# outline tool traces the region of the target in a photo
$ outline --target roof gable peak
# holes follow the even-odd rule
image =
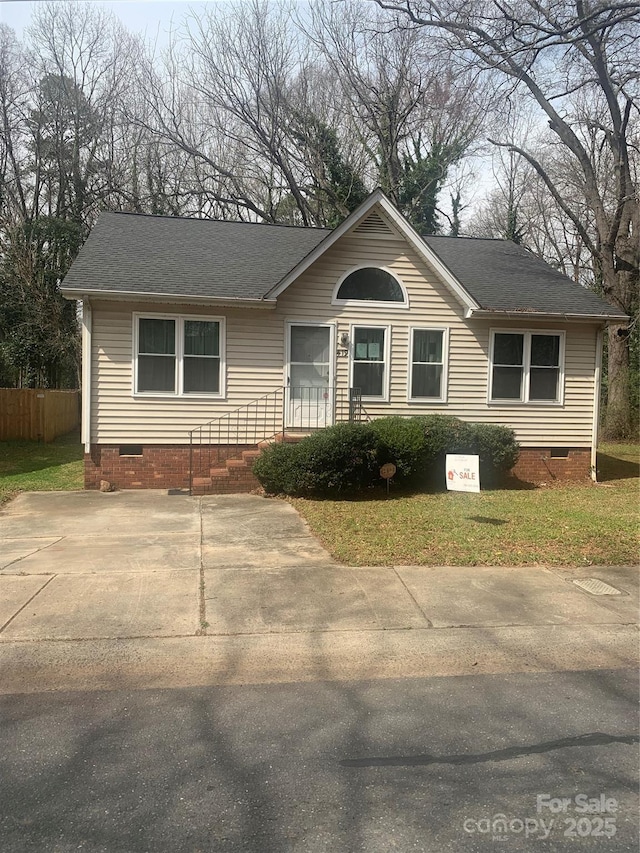
[[[378,213],[380,222],[374,218],[373,228],[381,229],[385,223],[391,223],[416,251],[438,274],[452,293],[466,310],[478,309],[479,305],[461,283],[442,262],[436,254],[420,236],[380,188],[377,188],[338,226],[305,257],[274,287],[264,297],[271,299],[276,298],[286,289],[332,246],[348,232],[354,232],[359,228],[366,228],[365,222],[372,213]]]

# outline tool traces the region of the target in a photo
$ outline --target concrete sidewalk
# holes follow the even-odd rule
[[[74,681],[73,672],[98,677],[107,685],[127,671],[140,678],[140,667],[172,682],[180,672],[213,679],[228,673],[234,645],[245,675],[259,680],[297,660],[300,675],[313,671],[333,677],[362,663],[365,671],[395,672],[402,664],[443,668],[441,658],[474,666],[467,653],[483,645],[522,668],[524,648],[536,638],[546,666],[603,666],[613,652],[620,665],[634,664],[637,641],[635,630],[639,609],[638,570],[632,567],[572,571],[540,568],[350,567],[336,565],[289,503],[247,495],[201,498],[141,490],[134,492],[29,493],[18,497],[0,512],[0,663],[11,676],[0,689],[29,689],[30,679],[41,688],[43,672],[51,690]],[[594,596],[572,583],[580,576],[599,578],[620,591],[618,595]],[[266,657],[276,653],[285,657],[275,663]]]

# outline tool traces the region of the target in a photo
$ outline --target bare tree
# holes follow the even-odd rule
[[[223,16],[212,10],[188,16],[181,30],[174,33],[161,65],[153,54],[137,64],[147,109],[135,109],[131,116],[160,146],[181,151],[191,159],[199,203],[207,205],[199,214],[288,222],[305,225],[335,224],[352,210],[375,184],[381,185],[421,230],[427,232],[436,228],[436,201],[451,166],[461,158],[476,135],[484,113],[479,90],[470,75],[458,77],[429,53],[426,41],[419,33],[387,34],[363,19],[362,8],[354,4],[329,10],[317,4],[312,10],[313,21],[293,16],[293,3],[252,0],[228,5]]]
[[[0,108],[3,122],[2,163],[2,218],[0,225],[0,359],[3,371],[22,384],[56,385],[76,382],[79,354],[75,306],[61,298],[58,285],[77,252],[99,207],[109,201],[115,185],[115,152],[122,134],[118,124],[118,103],[129,76],[127,72],[126,34],[118,30],[115,21],[96,7],[62,3],[40,5],[35,11],[26,46],[21,46],[5,27],[0,38]]]
[[[526,94],[543,114],[557,142],[573,165],[573,177],[580,189],[580,200],[565,195],[563,184],[533,151],[501,139],[494,140],[525,159],[541,179],[551,197],[574,228],[591,255],[601,291],[614,307],[636,319],[640,250],[640,219],[637,177],[634,173],[633,123],[638,121],[640,6],[639,2],[594,2],[579,0],[540,3],[535,0],[471,0],[463,5],[453,0],[372,0],[394,14],[395,23],[424,28],[441,35],[450,51],[475,66],[500,75],[509,90]],[[611,437],[627,435],[631,429],[631,410],[629,402],[630,327],[610,325],[608,339],[608,398],[604,431]]]
[[[2,133],[0,133],[0,214],[3,223],[16,216],[27,216],[30,204],[23,178],[26,135],[25,120],[29,110],[30,82],[26,73],[27,60],[23,46],[19,43],[13,31],[4,24],[0,24],[0,120],[2,124]]]
[[[191,161],[197,194],[204,207],[202,214],[277,221],[278,207],[285,195],[292,195],[303,224],[311,224],[311,212],[301,189],[295,156],[287,132],[290,120],[287,96],[299,58],[287,27],[284,7],[272,8],[259,0],[248,4],[238,3],[229,7],[224,18],[209,9],[200,15],[190,14],[180,32],[174,32],[159,69],[156,57],[150,55],[141,69],[140,82],[148,108],[146,114],[134,116],[156,139],[187,154]]]
[[[37,176],[42,182],[34,187],[34,194],[45,189],[47,214],[73,219],[86,225],[95,214],[95,205],[103,201],[118,181],[111,171],[116,167],[118,139],[122,132],[120,104],[131,79],[132,53],[128,50],[131,40],[113,16],[93,4],[62,3],[44,3],[36,8],[29,31],[33,62],[35,103],[30,119]]]
[[[509,239],[524,246],[585,287],[594,288],[595,273],[591,256],[573,225],[549,196],[544,184],[531,166],[512,152],[501,148],[500,162],[501,168],[494,168],[495,187],[479,207],[466,225],[467,233],[480,237]]]
[[[351,108],[352,126],[359,129],[360,139],[371,161],[374,180],[424,234],[436,230],[436,200],[451,166],[459,161],[476,139],[486,111],[486,93],[477,86],[473,73],[457,75],[450,62],[443,62],[422,31],[389,27],[380,16],[368,15],[362,4],[350,1],[338,4],[314,3],[311,8],[311,24],[306,30],[335,72]]]

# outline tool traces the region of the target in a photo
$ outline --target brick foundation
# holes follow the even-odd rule
[[[106,480],[118,489],[152,489],[189,488],[190,449],[188,445],[153,445],[143,446],[141,455],[120,455],[120,446],[106,445],[92,445],[90,453],[84,455],[84,489],[99,489],[101,480]],[[243,451],[255,450],[255,446],[243,445],[225,447],[200,447],[195,450],[195,474],[209,474],[209,467],[221,469],[226,468],[227,461],[236,460],[230,464],[228,473],[216,478],[216,487],[213,493],[248,492],[260,486],[251,471],[251,461],[241,464]],[[198,455],[202,460],[202,465],[198,465]]]
[[[104,445],[92,445],[90,454],[85,454],[85,489],[99,489],[101,479],[108,481],[117,489],[152,489],[189,488],[190,447],[177,445],[145,445],[140,456],[120,456],[120,446]],[[251,470],[252,462],[251,454],[257,449],[250,445],[199,448],[196,453],[195,477],[213,475],[211,484],[202,489],[196,488],[194,492],[217,494],[248,492],[260,487]],[[552,448],[522,448],[519,459],[512,472],[519,480],[535,484],[559,481],[584,481],[590,478],[591,454],[589,448],[568,448],[566,456],[560,458]],[[198,452],[204,461],[202,465],[197,464]]]
[[[567,448],[567,455],[560,457],[556,455],[559,450],[550,448],[521,448],[519,459],[512,472],[519,480],[535,484],[550,483],[556,481],[583,481],[591,477],[591,448]]]

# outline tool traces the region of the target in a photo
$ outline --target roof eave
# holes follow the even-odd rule
[[[578,322],[583,321],[594,322],[600,322],[608,324],[626,322],[630,319],[627,315],[621,315],[571,312],[546,312],[500,309],[487,309],[480,308],[465,311],[465,319],[480,318],[502,318],[506,317],[510,319],[533,319]]]
[[[144,302],[201,305],[224,306],[232,307],[237,306],[247,306],[253,308],[260,308],[273,309],[276,305],[276,300],[257,297],[250,298],[234,297],[213,297],[179,294],[167,294],[151,292],[109,290],[71,287],[61,287],[60,291],[64,298],[69,300],[100,299],[107,301]]]
[[[377,189],[333,231],[323,240],[284,277],[277,285],[267,292],[265,298],[276,298],[285,290],[338,240],[361,221],[375,205],[380,205],[385,212],[416,251],[435,269],[451,292],[467,310],[478,309],[479,305],[467,290],[399,212],[381,190]]]

